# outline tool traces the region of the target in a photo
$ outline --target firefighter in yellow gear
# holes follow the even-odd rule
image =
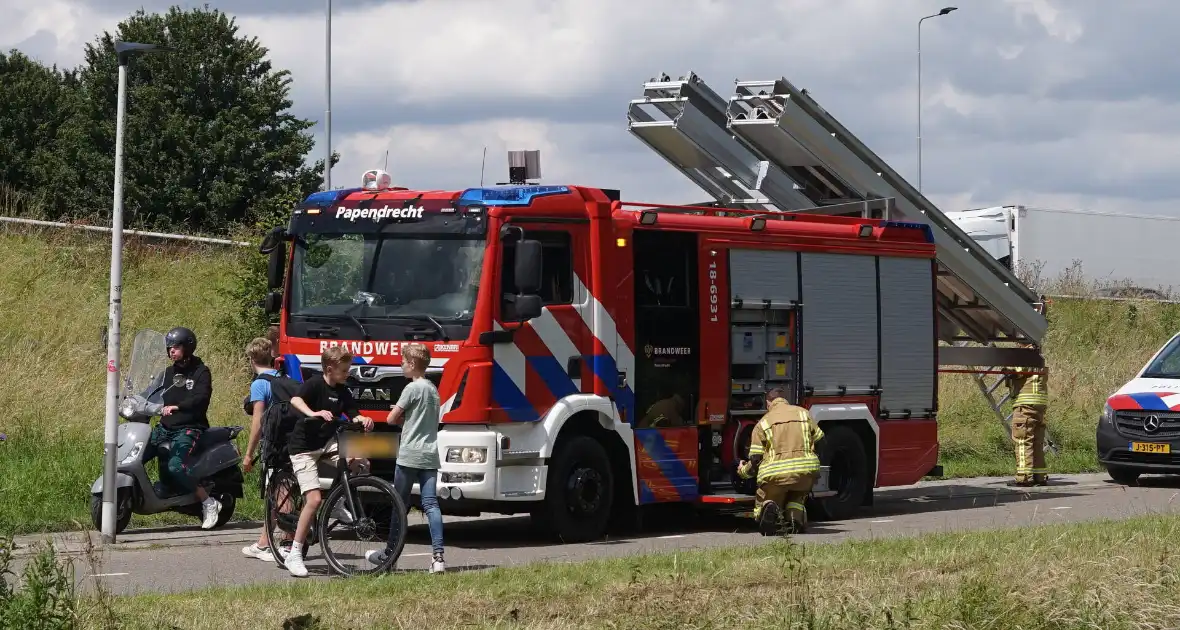
[[[1048,478],[1044,452],[1046,432],[1045,414],[1048,402],[1048,389],[1047,374],[1035,373],[1025,368],[1016,368],[1016,373],[1008,376],[1008,385],[1013,407],[1011,427],[1011,436],[1015,446],[1016,464],[1015,479],[1008,485],[1017,486],[1047,485]]]
[[[822,431],[806,409],[787,403],[782,388],[774,388],[766,393],[768,411],[755,426],[749,449],[749,459],[740,463],[738,475],[745,480],[755,475],[758,487],[755,499],[754,517],[762,534],[768,536],[782,531],[781,505],[786,507],[786,531],[800,533],[806,529],[807,521],[805,502],[819,473],[820,463],[814,447],[823,436]]]

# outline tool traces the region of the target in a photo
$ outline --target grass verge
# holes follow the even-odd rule
[[[233,610],[237,627],[372,628],[416,628],[427,618],[434,628],[726,628],[757,627],[825,629],[1019,628],[1023,630],[1140,629],[1171,628],[1180,622],[1180,577],[1174,555],[1180,520],[1174,517],[1143,517],[1125,521],[1037,527],[984,533],[944,534],[908,539],[802,546],[780,541],[769,545],[642,556],[577,564],[554,563],[429,577],[411,573],[375,578],[206,590],[180,595],[145,595],[115,598],[110,604],[129,628],[179,627],[194,630],[224,628],[225,619],[208,611]]]
[[[56,230],[30,230],[0,226],[0,368],[11,380],[0,391],[0,432],[8,436],[0,445],[0,529],[24,533],[72,528],[73,522],[88,523],[88,489],[101,470],[102,421],[105,391],[105,348],[99,337],[107,316],[109,241],[93,234]],[[1051,371],[1049,429],[1063,451],[1048,462],[1057,473],[1095,471],[1094,427],[1105,397],[1127,380],[1166,339],[1180,328],[1180,304],[1078,300],[1053,303],[1049,311],[1050,329],[1044,346]],[[125,349],[136,329],[148,327],[163,331],[177,324],[192,327],[200,337],[199,351],[214,373],[214,401],[210,416],[215,424],[244,423],[239,405],[250,378],[240,347],[230,347],[229,334],[217,324],[236,307],[224,293],[231,286],[233,270],[257,252],[252,249],[179,244],[155,245],[129,237],[125,257],[124,315]],[[942,462],[949,477],[1011,474],[1014,460],[1006,435],[968,376],[943,375],[940,386]],[[174,515],[136,516],[131,527],[196,521]],[[255,519],[260,513],[259,501],[249,490],[236,515]],[[248,475],[247,484],[256,485],[255,475]]]
[[[106,351],[101,334],[107,323],[110,241],[62,230],[17,234],[0,227],[0,340],[0,372],[10,377],[0,392],[0,433],[7,434],[0,447],[0,531],[23,533],[74,528],[74,522],[89,524],[89,489],[101,472]],[[215,378],[211,417],[215,424],[247,423],[241,411],[241,397],[248,389],[249,376],[241,350],[226,347],[217,330],[218,317],[230,307],[219,292],[226,287],[237,258],[222,247],[155,245],[128,238],[124,261],[123,361],[127,361],[134,332],[144,327],[163,332],[179,324],[195,329],[199,338],[198,353],[209,364]],[[132,526],[193,522],[189,517],[166,514],[149,517],[134,516]],[[237,512],[246,518],[261,515],[260,503],[248,488]],[[257,488],[254,474],[246,482]]]

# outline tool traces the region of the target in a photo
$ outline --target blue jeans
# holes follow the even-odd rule
[[[427,518],[431,541],[433,555],[441,556],[443,552],[443,524],[442,517],[436,494],[437,470],[431,470],[406,467],[396,464],[394,486],[408,509],[410,504],[411,490],[414,482],[419,483],[420,489],[421,507]],[[395,529],[400,523],[394,518],[391,522],[389,541],[394,540]]]

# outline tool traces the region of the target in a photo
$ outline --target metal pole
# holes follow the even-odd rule
[[[331,36],[332,0],[326,0],[326,64],[325,85],[326,97],[325,130],[326,158],[324,176],[325,190],[331,190],[332,147],[331,134]]]
[[[119,54],[114,189],[113,210],[108,332],[106,407],[104,431],[104,458],[102,500],[102,539],[104,544],[115,543],[116,499],[116,489],[115,485],[116,467],[120,349],[123,205],[123,149],[127,80],[127,57]]]
[[[917,178],[918,190],[921,194],[922,188],[922,154],[921,131],[921,113],[922,109],[921,96],[921,25],[926,19],[943,16],[958,9],[956,7],[944,7],[939,13],[926,16],[922,18],[918,21],[917,46],[917,70],[918,74],[917,81],[917,151],[918,169]]]
[[[917,177],[918,191],[922,192],[922,153],[921,130],[921,113],[922,109],[921,96],[921,23],[930,16],[920,18],[918,25],[917,64],[917,71],[918,75],[917,82]]]

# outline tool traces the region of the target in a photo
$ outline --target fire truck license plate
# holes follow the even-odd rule
[[[354,434],[346,434],[344,448],[345,456],[349,458],[359,458],[378,459],[393,458],[397,456],[400,434],[389,432],[380,433]]]
[[[1170,454],[1170,444],[1164,443],[1155,443],[1133,442],[1129,445],[1132,452],[1157,454]]]

